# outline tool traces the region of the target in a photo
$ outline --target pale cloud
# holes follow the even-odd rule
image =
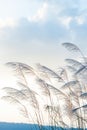
[[[86,21],[86,16],[78,16],[75,18],[77,23],[80,25],[84,24]]]
[[[12,27],[12,28],[16,26],[17,25],[17,21],[16,21],[11,18],[6,19],[4,20],[5,19],[0,19],[0,29],[2,29],[6,27]]]
[[[48,3],[46,2],[44,3],[43,3],[42,7],[40,7],[37,11],[35,15],[29,18],[29,21],[37,22],[41,21],[45,21],[48,9]]]
[[[74,1],[70,0],[70,1],[69,3],[68,1],[66,5],[66,0],[63,2],[59,0],[55,0],[54,2],[47,1],[47,2],[42,1],[36,10],[36,14],[34,11],[34,14],[30,17],[22,17],[17,21],[12,19],[1,20],[0,23],[0,28],[2,28],[0,31],[0,42],[2,42],[4,44],[13,48],[16,48],[16,53],[18,48],[19,49],[22,44],[26,51],[26,46],[30,47],[32,43],[36,45],[38,43],[47,45],[48,44],[60,43],[66,41],[77,41],[77,37],[79,36],[79,41],[83,41],[80,39],[85,39],[81,32],[84,32],[85,29],[85,34],[86,34],[87,30],[86,32],[84,25],[85,27],[86,25],[86,8],[85,10],[85,14],[83,17],[84,12],[83,9],[79,8],[81,9],[79,10],[78,2]],[[71,1],[72,1],[72,3],[70,3]],[[81,16],[80,14],[81,12]],[[83,26],[81,26],[82,24]],[[44,24],[41,24],[42,23]]]
[[[73,18],[70,16],[62,16],[64,17],[60,17],[59,16],[58,21],[68,29],[70,28],[70,23],[72,22]]]

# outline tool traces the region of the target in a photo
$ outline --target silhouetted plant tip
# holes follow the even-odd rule
[[[69,51],[75,51],[76,52],[81,50],[78,48],[79,47],[72,43],[63,43],[62,45],[66,47]]]

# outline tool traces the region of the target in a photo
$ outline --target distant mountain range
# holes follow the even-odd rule
[[[10,123],[0,122],[0,130],[40,130],[38,125],[34,124],[30,124],[16,123]],[[63,128],[65,129],[58,127],[56,127],[56,128],[52,126],[41,126],[44,128],[41,130],[78,130],[78,127],[77,129],[75,128],[70,128],[72,129],[69,128],[65,128],[67,129]]]

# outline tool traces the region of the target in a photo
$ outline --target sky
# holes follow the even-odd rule
[[[10,61],[17,61],[26,63],[30,65],[38,63],[40,63],[49,67],[56,68],[64,63],[64,59],[71,55],[63,48],[62,43],[65,42],[71,42],[76,44],[77,45],[86,53],[87,49],[87,42],[86,44],[87,38],[87,0],[35,0],[0,0],[0,85],[2,89],[2,86],[14,84],[14,79],[11,72],[4,64]],[[16,113],[8,118],[9,112],[11,116],[11,111],[9,111],[9,106],[5,103],[2,102],[0,109],[0,120],[12,121],[19,120],[20,120],[17,115],[15,118]],[[8,112],[5,111],[6,106],[8,106]]]

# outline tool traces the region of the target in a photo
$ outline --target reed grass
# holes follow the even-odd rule
[[[47,124],[53,127],[50,127],[51,130],[56,130],[58,126],[61,130],[75,128],[79,129],[83,129],[85,130],[87,126],[87,59],[79,48],[79,47],[75,45],[72,43],[63,43],[63,46],[69,50],[80,54],[83,60],[84,61],[79,61],[76,59],[66,59],[67,63],[67,66],[65,67],[58,68],[58,72],[56,72],[47,67],[40,64],[37,64],[36,68],[34,68],[30,66],[23,63],[17,62],[10,62],[6,64],[14,69],[17,76],[20,81],[18,81],[18,85],[16,88],[6,87],[2,90],[6,91],[6,95],[5,95],[1,98],[9,101],[19,106],[20,111],[22,115],[30,121],[31,119],[34,124],[36,124],[37,123],[40,130],[46,129],[47,128],[43,128],[43,124],[49,123]],[[32,81],[34,86],[32,88],[31,80],[32,78]],[[32,109],[32,113],[31,114],[30,109]],[[56,81],[56,84],[54,84],[54,81]]]

